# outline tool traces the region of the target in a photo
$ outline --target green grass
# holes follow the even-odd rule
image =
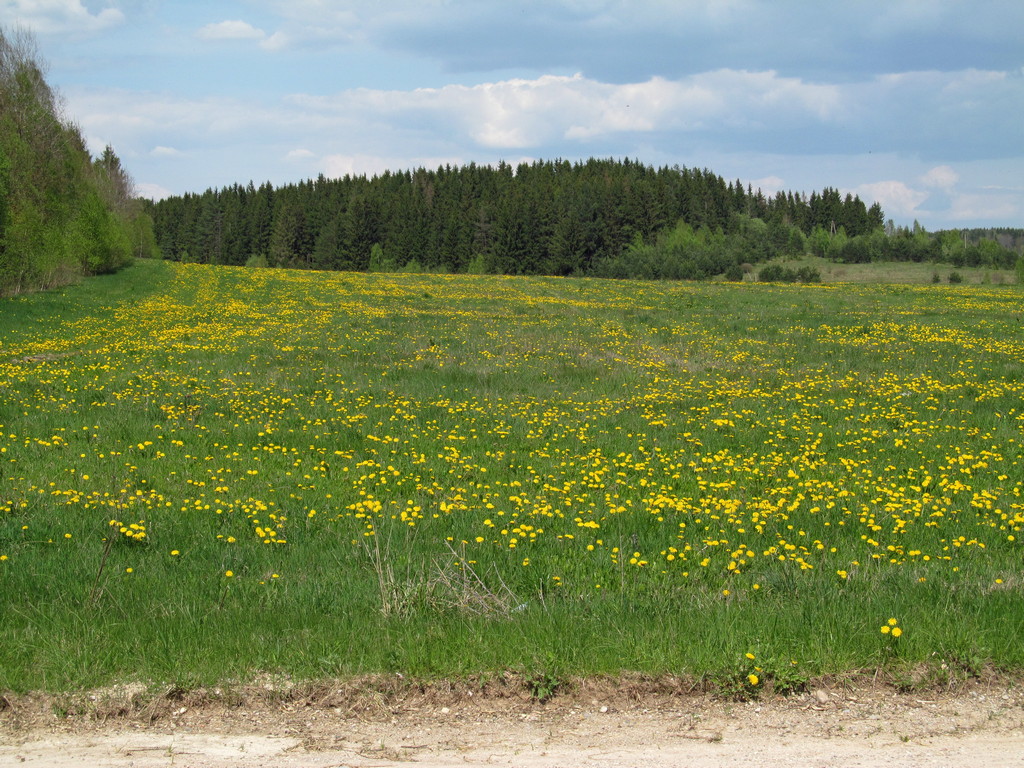
[[[1014,285],[1019,283],[1015,269],[997,269],[985,267],[955,267],[947,263],[909,262],[877,262],[858,264],[846,264],[808,255],[801,258],[778,259],[754,266],[750,279],[755,279],[758,272],[768,263],[776,263],[795,270],[803,266],[809,266],[818,270],[824,283],[914,284],[919,285],[950,284],[950,274],[957,273],[962,279],[962,284],[991,286]]]
[[[673,284],[539,278],[313,273],[141,263],[122,274],[0,304],[0,690],[62,690],[135,680],[199,685],[279,672],[306,679],[394,671],[425,677],[521,672],[545,692],[562,676],[631,670],[744,680],[750,674],[787,684],[813,675],[944,662],[963,670],[1024,667],[1020,529],[1024,519],[1020,442],[1024,416],[1024,337],[1019,290],[1006,286]],[[902,637],[879,632],[889,617],[898,618]]]

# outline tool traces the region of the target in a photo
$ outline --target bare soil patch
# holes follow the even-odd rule
[[[221,768],[360,767],[480,765],[549,768],[565,766],[865,766],[1018,766],[1024,754],[1024,692],[1007,681],[968,684],[955,691],[902,692],[868,682],[820,682],[801,694],[743,702],[723,701],[676,680],[586,680],[540,704],[513,680],[480,684],[384,684],[378,680],[291,687],[272,680],[244,689],[158,692],[129,687],[69,696],[3,696],[0,702],[0,766],[96,766],[150,768],[161,766]]]

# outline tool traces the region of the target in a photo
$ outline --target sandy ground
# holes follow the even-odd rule
[[[771,697],[755,702],[723,702],[702,694],[673,694],[584,688],[542,704],[520,697],[453,692],[445,696],[405,696],[367,706],[334,706],[322,696],[281,701],[189,702],[186,696],[163,702],[159,709],[106,710],[101,706],[76,715],[53,714],[53,702],[0,698],[0,766],[176,768],[390,768],[394,766],[523,766],[527,768],[662,766],[812,766],[817,767],[1024,766],[1024,692],[1005,682],[946,693],[900,694],[881,686],[819,688],[787,698]]]

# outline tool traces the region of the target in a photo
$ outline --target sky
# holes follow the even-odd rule
[[[829,186],[881,204],[887,216],[904,225],[916,220],[929,230],[1024,224],[1024,4],[1017,0],[419,0],[0,0],[0,26],[32,31],[50,83],[64,98],[66,117],[79,125],[94,155],[110,143],[134,178],[140,195],[155,198],[254,181],[280,185],[309,178],[367,174],[419,167],[558,159],[631,158],[650,165],[704,168],[772,194],[781,189],[809,193]]]

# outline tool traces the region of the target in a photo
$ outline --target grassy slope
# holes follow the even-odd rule
[[[929,285],[937,283],[947,284],[952,273],[960,274],[963,285],[1016,285],[1017,279],[1015,269],[1004,270],[981,267],[954,267],[949,264],[902,262],[879,262],[860,264],[844,264],[809,255],[799,259],[779,259],[772,262],[794,269],[804,266],[817,268],[824,283],[869,283]],[[752,272],[756,275],[765,264],[757,264]]]
[[[633,670],[722,674],[742,682],[757,665],[762,679],[936,659],[975,668],[986,662],[1021,668],[1020,528],[1024,518],[1020,457],[1024,355],[1019,292],[1004,287],[646,284],[567,279],[301,273],[142,263],[125,273],[0,305],[0,689],[65,688],[134,678],[193,684],[280,670],[305,678],[382,670],[447,676],[514,668],[558,674]],[[878,630],[892,616],[905,632],[897,639]]]

